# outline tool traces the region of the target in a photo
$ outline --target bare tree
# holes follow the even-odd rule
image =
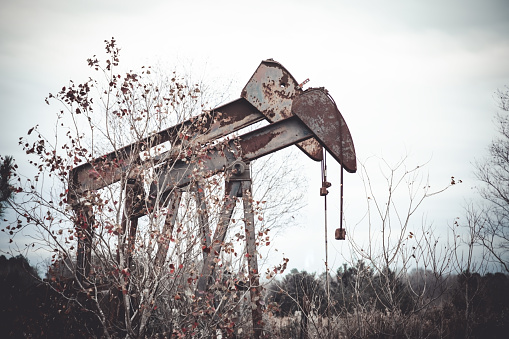
[[[408,159],[403,159],[393,167],[382,159],[369,158],[369,164],[363,165],[361,175],[365,185],[366,203],[366,213],[358,225],[349,228],[348,244],[351,252],[349,262],[337,270],[335,277],[330,277],[330,299],[325,294],[326,278],[325,274],[318,278],[312,275],[294,270],[283,279],[275,281],[270,285],[267,298],[268,306],[278,318],[271,319],[273,335],[283,338],[300,337],[321,338],[334,338],[338,337],[357,338],[394,336],[413,338],[417,337],[442,336],[447,332],[439,321],[441,317],[437,313],[448,287],[454,251],[454,247],[436,236],[431,222],[419,216],[425,201],[456,184],[454,177],[442,188],[432,190],[424,172],[424,166],[407,167]],[[373,164],[370,168],[378,168],[378,172],[368,172],[368,165]]]
[[[481,298],[483,290],[481,275],[488,270],[489,251],[482,245],[483,230],[486,220],[483,212],[470,205],[465,211],[464,221],[459,218],[455,221],[452,227],[453,259],[451,262],[452,269],[456,272],[456,289],[453,293],[453,301],[462,305],[463,311],[457,315],[459,321],[462,325],[462,331],[465,338],[469,338],[473,337],[473,328],[477,325],[480,320],[477,316],[474,300]]]
[[[437,330],[432,324],[419,321],[432,307],[444,292],[444,283],[450,271],[449,260],[453,251],[435,235],[432,224],[417,215],[425,201],[431,197],[442,192],[455,183],[454,178],[446,187],[436,190],[432,190],[422,165],[408,168],[406,164],[408,160],[404,159],[394,166],[390,166],[382,159],[379,163],[381,177],[377,177],[375,173],[368,173],[366,163],[361,167],[367,200],[367,211],[362,221],[350,231],[349,242],[352,258],[363,261],[352,262],[353,271],[345,269],[338,271],[340,301],[339,310],[346,322],[346,336],[351,337],[365,337],[385,335],[392,335],[408,337],[421,337]],[[367,229],[368,240],[362,243],[355,240],[360,238],[355,233]]]
[[[87,60],[89,65],[103,80],[92,78],[80,85],[72,81],[57,93],[48,95],[47,103],[56,101],[64,107],[58,112],[54,135],[49,137],[37,126],[29,130],[27,138],[19,138],[24,150],[36,159],[30,161],[39,173],[23,182],[20,178],[17,187],[21,198],[13,206],[19,218],[9,229],[14,235],[26,229],[34,239],[30,246],[52,251],[53,268],[46,282],[78,311],[92,314],[99,323],[104,337],[143,337],[164,333],[182,336],[215,336],[216,329],[227,335],[249,333],[254,326],[244,311],[260,301],[252,299],[249,282],[246,266],[249,260],[243,243],[251,235],[259,246],[270,245],[270,229],[277,226],[273,213],[284,214],[294,212],[297,208],[285,198],[285,193],[294,188],[291,183],[285,188],[278,180],[278,169],[290,173],[299,169],[271,165],[276,171],[269,174],[266,189],[253,193],[245,189],[241,200],[236,190],[225,194],[232,173],[213,173],[202,164],[210,152],[227,152],[237,140],[235,136],[210,141],[203,139],[220,115],[207,110],[209,103],[199,82],[192,82],[174,72],[167,76],[162,76],[149,67],[123,73],[119,71],[119,48],[113,38],[105,43],[107,58],[103,64],[95,56]],[[226,232],[236,202],[243,202],[245,210],[255,216],[255,226],[238,217]],[[265,212],[264,205],[271,206],[269,192],[276,189],[282,208]],[[176,172],[187,180],[185,185],[170,175],[162,175],[178,168]],[[161,129],[175,136],[168,142],[162,141]],[[204,282],[209,288],[202,292],[199,287]],[[76,182],[87,182],[86,190]],[[209,269],[209,264],[214,274],[204,275]],[[275,271],[284,271],[284,264]]]
[[[497,115],[496,122],[498,135],[492,142],[489,148],[489,156],[483,160],[477,161],[475,165],[477,178],[484,184],[478,189],[481,196],[486,202],[485,207],[481,208],[484,221],[483,226],[478,239],[489,252],[491,257],[505,272],[509,273],[509,115],[509,87],[502,90],[498,90],[496,94],[501,113]]]

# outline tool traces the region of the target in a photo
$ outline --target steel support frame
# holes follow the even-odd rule
[[[225,198],[220,215],[219,221],[213,236],[210,247],[205,252],[209,252],[204,261],[201,274],[198,280],[197,286],[195,294],[197,298],[202,298],[202,303],[206,298],[206,292],[210,284],[213,277],[216,264],[214,260],[219,257],[227,231],[236,203],[236,198],[241,192],[241,181],[235,181],[233,182],[226,182],[225,194]]]
[[[227,149],[209,150],[205,162],[206,176],[225,171],[231,171],[234,164],[240,160],[248,162],[288,146],[295,144],[314,160],[321,160],[321,146],[325,147],[348,172],[356,172],[356,158],[352,138],[344,120],[331,97],[325,89],[319,88],[304,91],[287,70],[274,60],[264,60],[242,92],[241,98],[183,123],[170,128],[71,170],[68,199],[76,214],[76,228],[78,232],[77,267],[77,278],[80,283],[87,283],[91,265],[91,246],[94,234],[94,217],[91,205],[86,202],[87,191],[94,191],[105,187],[126,177],[125,168],[136,168],[136,172],[144,172],[146,165],[137,153],[167,141],[172,143],[172,152],[166,155],[168,165],[162,165],[157,182],[151,184],[150,195],[155,194],[164,200],[169,195],[170,205],[163,232],[171,238],[181,197],[180,188],[192,184],[192,169],[187,162],[179,160],[181,146],[193,142],[202,145],[264,119],[271,121],[270,125],[243,135],[227,145]],[[219,255],[234,207],[236,197],[243,196],[246,237],[246,251],[248,262],[251,299],[255,305],[252,309],[254,336],[260,337],[262,329],[262,323],[256,248],[256,235],[250,195],[251,181],[247,170],[247,176],[234,177],[227,183],[226,200],[214,237],[210,240],[207,214],[199,215],[200,231],[204,260],[204,267],[197,286],[197,295],[205,293],[215,268],[214,259]],[[138,218],[151,210],[153,201],[135,198],[143,193],[141,186],[128,181],[133,179],[127,177],[126,193],[127,197],[122,223],[126,242],[119,246],[128,246],[128,265],[134,247]],[[169,247],[161,244],[156,254],[155,263],[158,267],[163,266]],[[199,210],[206,211],[204,196],[199,187],[194,187]],[[161,165],[164,159],[157,159]]]
[[[261,338],[263,329],[261,294],[259,279],[259,272],[257,259],[256,240],[256,234],[253,209],[252,204],[252,182],[248,165],[242,164],[242,173],[237,173],[229,178],[225,185],[225,200],[222,209],[219,222],[214,233],[208,252],[208,255],[204,256],[204,262],[195,293],[195,295],[202,305],[206,307],[210,305],[213,301],[213,296],[207,294],[210,285],[213,281],[215,275],[216,261],[219,257],[233,212],[236,205],[236,198],[241,197],[243,202],[245,233],[246,244],[245,248],[247,260],[251,311],[252,309],[253,338]]]
[[[253,336],[255,338],[259,338],[262,336],[263,328],[263,321],[262,316],[263,308],[261,302],[261,289],[259,280],[258,255],[256,248],[256,234],[253,209],[252,204],[253,200],[252,195],[252,183],[251,178],[248,180],[242,180],[242,193],[244,213],[244,218],[246,238],[246,254],[248,265],[248,273],[250,297],[252,314]]]

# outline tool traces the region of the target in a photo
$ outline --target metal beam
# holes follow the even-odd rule
[[[178,149],[182,142],[199,144],[208,142],[224,136],[264,119],[264,117],[260,112],[244,99],[240,98],[225,105],[216,108],[211,111],[190,119],[180,124],[171,127],[139,141],[97,158],[93,161],[79,166],[73,169],[70,174],[69,200],[71,203],[77,200],[82,193],[88,190],[98,190],[118,181],[129,171],[139,171],[143,169],[143,162],[138,154],[169,140],[172,148]],[[134,169],[137,165],[140,169]]]
[[[287,119],[261,128],[241,136],[238,139],[230,140],[227,145],[218,149],[218,147],[208,150],[205,156],[200,157],[204,171],[199,175],[204,177],[211,176],[219,172],[230,168],[238,158],[246,162],[251,161],[289,146],[301,141],[311,138],[313,134],[310,129],[295,117],[292,117]],[[161,169],[157,181],[152,184],[149,195],[151,199],[157,200],[157,198],[165,195],[167,191],[177,187],[181,187],[186,186],[192,182],[196,166],[189,161],[179,161],[172,163],[170,168]]]
[[[77,260],[76,274],[78,281],[82,284],[87,284],[86,280],[89,276],[91,265],[91,245],[94,234],[93,225],[95,220],[91,206],[89,206],[82,204],[84,205],[75,206],[74,210],[75,212],[78,237]]]
[[[168,210],[165,219],[164,228],[163,226],[162,238],[166,241],[159,241],[158,248],[154,262],[155,267],[158,269],[162,267],[166,259],[167,254],[174,227],[178,212],[178,207],[179,207],[182,195],[182,191],[180,189],[176,189],[171,196],[170,201],[168,205]]]

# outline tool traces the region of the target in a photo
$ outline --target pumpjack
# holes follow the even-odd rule
[[[77,257],[77,278],[83,282],[90,273],[94,218],[92,208],[86,202],[86,195],[125,179],[127,183],[125,188],[126,206],[122,228],[129,224],[129,248],[133,247],[139,217],[151,212],[151,201],[167,201],[168,212],[165,223],[166,232],[172,233],[182,192],[174,188],[192,185],[196,165],[190,164],[188,160],[193,154],[180,155],[175,151],[159,157],[161,165],[156,172],[156,178],[150,185],[150,189],[145,189],[139,175],[126,174],[128,169],[136,168],[138,174],[147,170],[146,159],[139,154],[141,150],[166,143],[170,144],[172,150],[182,149],[183,145],[192,142],[203,145],[228,136],[244,128],[264,120],[270,122],[264,126],[227,141],[227,147],[209,148],[202,152],[198,165],[210,176],[226,170],[229,174],[225,189],[226,197],[219,221],[212,238],[206,221],[201,222],[201,236],[204,252],[204,262],[195,293],[198,298],[208,291],[209,277],[214,275],[215,259],[221,251],[235,205],[235,197],[243,197],[246,237],[246,252],[251,302],[257,305],[252,310],[254,337],[260,337],[262,329],[262,304],[260,299],[259,278],[255,241],[254,216],[249,195],[252,190],[249,162],[292,145],[295,145],[314,161],[323,161],[324,148],[347,172],[354,173],[357,168],[354,144],[346,122],[326,88],[310,88],[305,90],[280,63],[270,59],[262,62],[243,89],[240,98],[117,150],[74,168],[71,172],[68,190],[68,200],[77,215],[75,226],[79,234]],[[168,246],[160,245],[155,258],[155,265],[162,265],[166,259]],[[344,239],[345,232],[342,226],[336,230],[336,239]],[[197,205],[201,204],[204,197],[200,190],[196,189]],[[319,194],[326,195],[329,183],[324,182]],[[163,165],[171,160],[171,166]]]

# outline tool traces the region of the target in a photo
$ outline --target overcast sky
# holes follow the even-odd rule
[[[454,176],[463,180],[464,184],[445,193],[423,212],[442,232],[461,211],[464,202],[475,197],[472,161],[485,157],[487,146],[494,135],[493,118],[497,111],[493,93],[509,83],[509,2],[503,0],[465,1],[322,1],[125,1],[11,1],[1,0],[0,9],[0,155],[14,155],[22,170],[24,157],[16,141],[35,124],[47,124],[53,120],[56,107],[47,107],[43,100],[49,92],[55,92],[71,79],[82,80],[87,71],[86,59],[94,54],[102,55],[104,39],[115,37],[121,47],[124,66],[133,68],[151,64],[172,64],[191,60],[196,70],[221,81],[233,81],[231,99],[238,97],[243,87],[263,59],[272,58],[283,64],[300,83],[308,77],[310,87],[326,87],[337,103],[352,133],[359,161],[364,163],[372,156],[381,157],[392,163],[409,154],[410,166],[429,161],[427,169],[432,184],[442,188]],[[300,228],[289,228],[285,235],[274,243],[291,258],[290,266],[319,272],[323,270],[323,231],[322,202],[317,194],[319,185],[319,164],[309,163],[301,180],[310,182],[309,207],[303,211]],[[345,178],[347,223],[361,230],[364,224],[358,222],[364,195],[359,176],[347,174]],[[334,242],[330,254],[335,265],[341,264],[346,244]],[[330,235],[338,223],[337,203],[331,196],[330,219]],[[331,180],[337,180],[337,167],[331,166]],[[302,162],[311,162],[303,156]]]

